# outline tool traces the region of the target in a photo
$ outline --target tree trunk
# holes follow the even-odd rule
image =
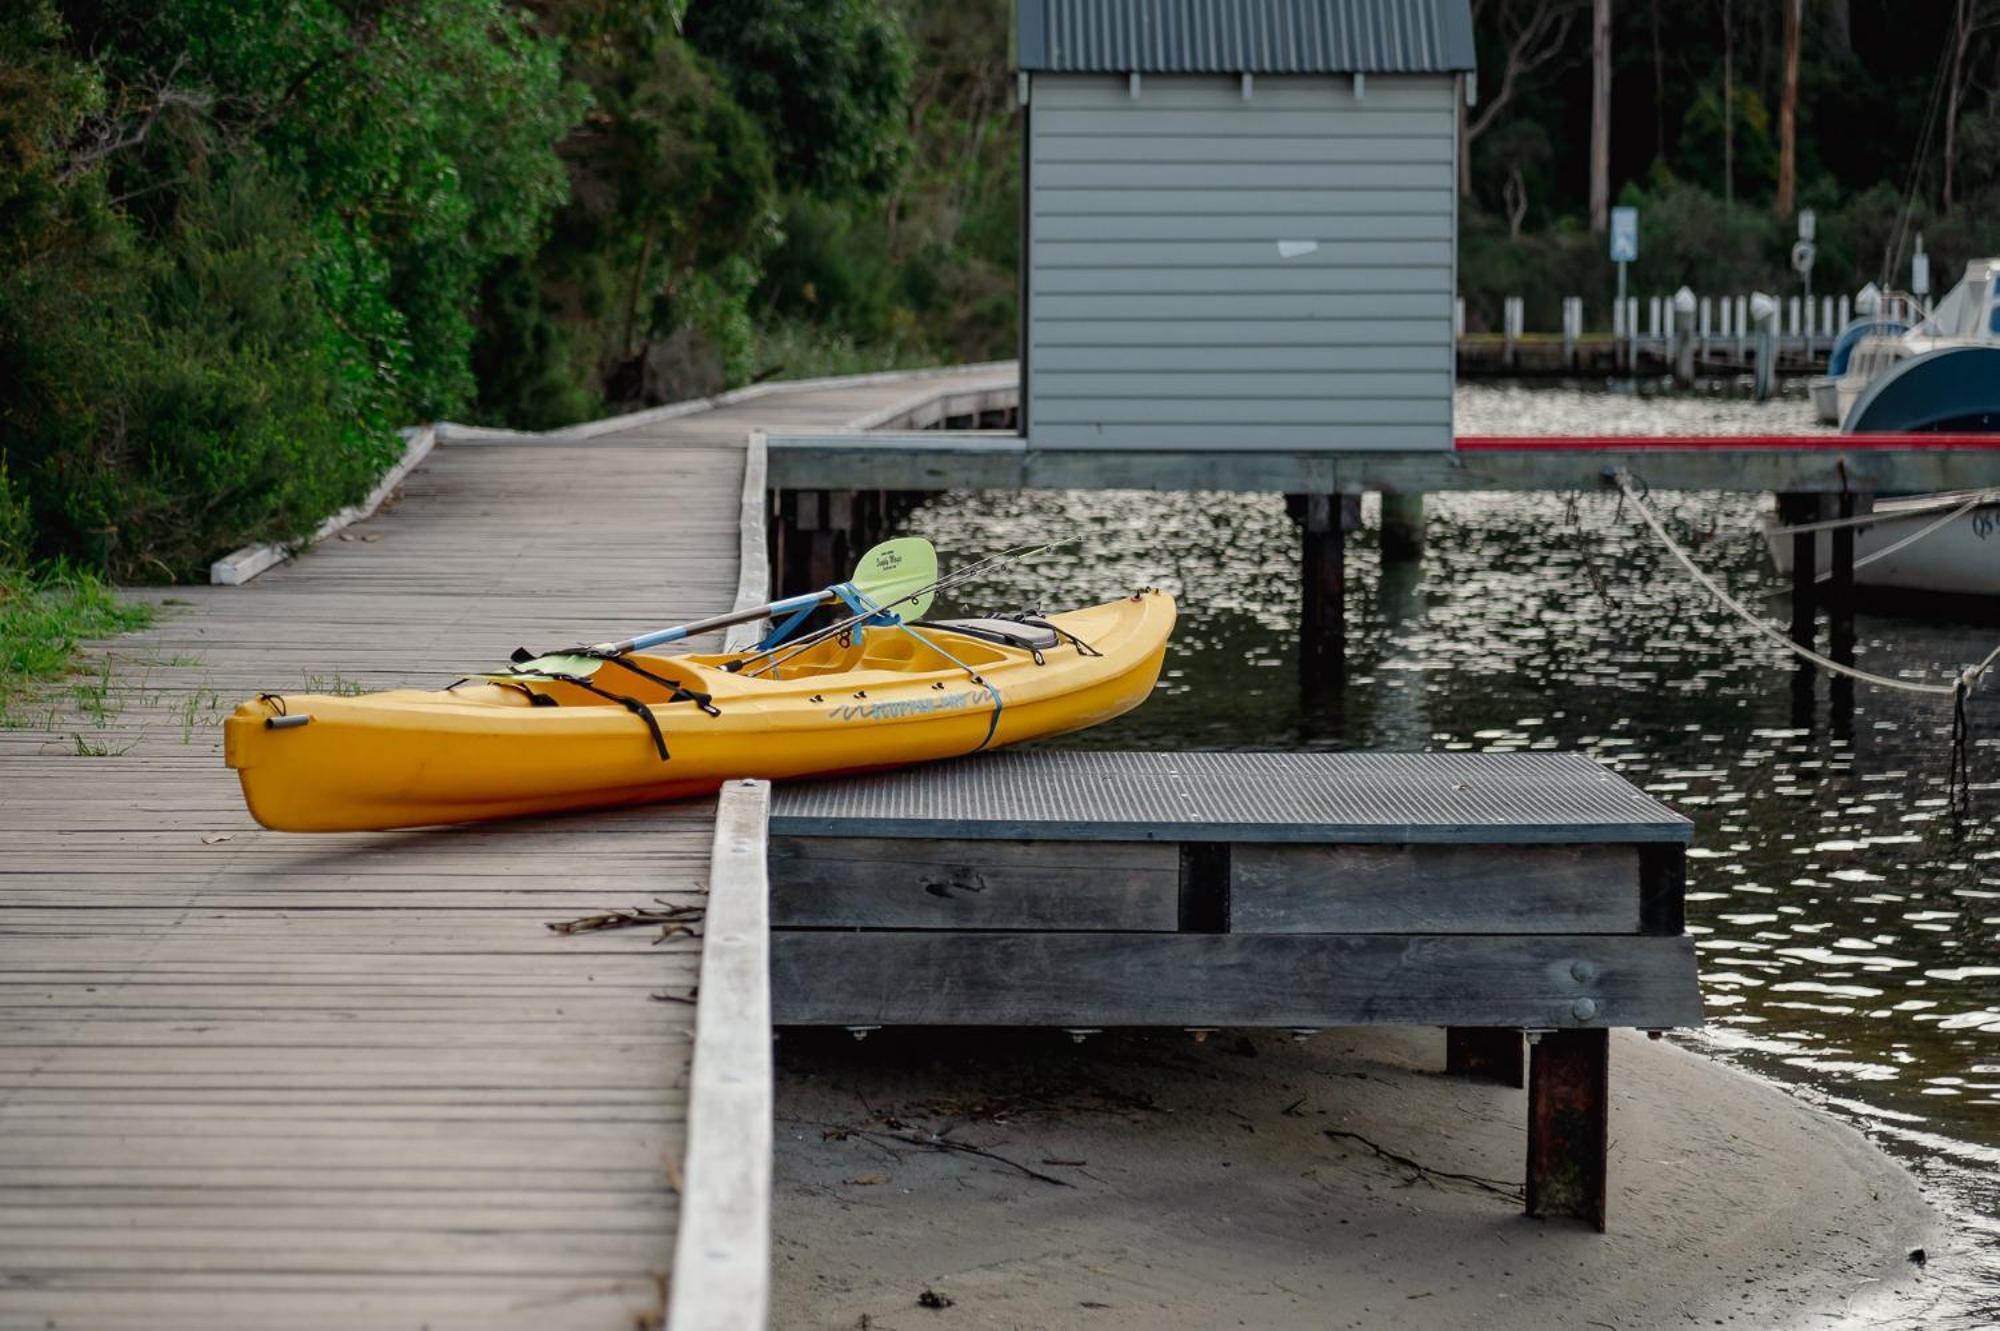
[[[1461,75],[1456,99],[1456,124],[1458,144],[1458,191],[1461,197],[1469,198],[1472,194],[1472,176],[1470,166],[1470,140],[1468,134],[1468,109],[1465,96],[1467,84],[1463,81],[1473,76]]]
[[[1665,94],[1664,89],[1664,63],[1660,24],[1660,0],[1652,0],[1651,15],[1653,58],[1655,81],[1656,161],[1664,162],[1666,158],[1664,123]]]
[[[1834,53],[1841,56],[1854,55],[1852,32],[1851,0],[1830,0],[1827,6],[1829,22],[1829,44]]]
[[[641,251],[629,285],[620,344],[622,354],[628,359],[636,354],[634,339],[638,307],[650,264],[656,239],[657,219],[649,219],[643,234]]]
[[[1784,58],[1779,121],[1779,156],[1775,203],[1775,211],[1781,222],[1793,216],[1796,188],[1796,146],[1798,75],[1802,0],[1784,0]]]
[[[1953,49],[1950,62],[1949,81],[1944,123],[1943,171],[1941,201],[1944,209],[1950,210],[1953,200],[1956,130],[1963,77],[1963,65],[1971,34],[1970,0],[1956,0],[1954,7]]]
[[[1593,82],[1589,210],[1591,231],[1602,235],[1608,230],[1609,186],[1611,0],[1593,0],[1592,37]]]
[[[1733,8],[1731,0],[1723,0],[1723,14],[1725,47],[1723,78],[1724,168],[1725,174],[1724,185],[1725,213],[1733,210],[1734,177],[1733,108]]]

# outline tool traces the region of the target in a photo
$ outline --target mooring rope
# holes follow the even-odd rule
[[[1754,630],[1791,653],[1826,670],[1879,687],[1911,693],[1951,697],[1953,710],[1947,798],[1956,811],[1962,798],[1969,801],[1970,783],[1969,759],[1970,731],[1965,705],[1973,688],[2000,660],[1999,645],[1979,663],[1961,670],[1949,685],[1893,678],[1862,670],[1830,658],[1792,641],[1787,633],[1756,615],[1697,565],[1649,507],[1622,467],[1610,475],[1649,529],[1683,568],[1707,591]]]
[[[1952,696],[1960,687],[1970,687],[1997,658],[1989,656],[1984,664],[1967,669],[1951,684],[1934,684],[1879,675],[1842,663],[1792,641],[1785,631],[1758,616],[1696,564],[1681,545],[1675,541],[1632,484],[1629,474],[1621,469],[1613,473],[1614,480],[1651,531],[1683,568],[1708,592],[1752,628],[1782,648],[1833,673],[1844,675],[1879,687],[1938,696]]]
[[[1845,527],[1865,527],[1895,520],[1949,510],[1953,518],[1974,507],[2000,499],[2000,489],[1989,489],[1970,492],[1956,509],[1957,496],[1948,496],[1931,503],[1904,507],[1886,511],[1874,511],[1804,523],[1772,526],[1745,534],[1751,536],[1780,536],[1838,530]]]

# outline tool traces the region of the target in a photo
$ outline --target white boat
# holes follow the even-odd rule
[[[1840,424],[1845,404],[1850,404],[1864,384],[1866,374],[1855,367],[1853,357],[1863,340],[1874,339],[1876,348],[1903,338],[1927,316],[1920,300],[1903,292],[1882,292],[1871,282],[1858,291],[1855,302],[1857,317],[1848,323],[1837,336],[1829,354],[1827,373],[1808,380],[1808,389],[1815,416],[1822,424]],[[1846,401],[1842,399],[1842,380],[1846,380]],[[1870,366],[1878,365],[1877,358],[1871,357]]]
[[[1975,491],[1879,500],[1854,530],[1855,586],[1961,596],[2000,597],[2000,491]],[[1790,576],[1793,566],[1793,528],[1771,523],[1766,526],[1767,544],[1779,573]],[[1829,523],[1802,524],[1816,531],[1817,574],[1823,582],[1830,573],[1832,557]]]
[[[1961,398],[1963,393],[1938,394],[1938,382],[1962,388],[1961,380],[1988,375],[1992,361],[1988,353],[2000,348],[2000,258],[1983,258],[1968,262],[1962,280],[1926,314],[1909,297],[1883,296],[1872,315],[1885,325],[1881,330],[1864,333],[1853,339],[1838,370],[1830,357],[1839,425],[1847,433],[1966,428],[1956,421],[1966,403],[1950,401],[1951,418],[1946,419],[1942,397]],[[1892,381],[1909,369],[1908,362],[1926,356],[1951,366],[1913,395],[1906,388],[1900,396],[1920,402],[1937,399],[1939,410],[1932,411],[1908,401],[1876,404]],[[1958,364],[1959,358],[1938,357],[1932,353],[1965,348],[1981,349]],[[1985,400],[1973,405],[1993,405],[2000,400],[2000,390],[1989,388],[1970,396]],[[1895,332],[1896,324],[1908,322],[1907,331]],[[1906,318],[1904,307],[1921,317]],[[1822,397],[1816,392],[1813,400],[1817,410]],[[1836,343],[1835,358],[1844,349]]]

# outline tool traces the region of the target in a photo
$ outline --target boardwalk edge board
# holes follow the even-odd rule
[[[212,585],[243,585],[297,552],[373,515],[383,502],[431,452],[439,437],[439,426],[427,425],[401,431],[405,444],[404,456],[386,474],[363,501],[343,509],[326,519],[308,538],[296,544],[264,543],[240,548],[211,563],[209,580]]]
[[[682,1204],[665,1331],[760,1331],[767,1323],[770,1295],[770,1205],[773,1152],[774,1078],[771,1036],[766,844],[770,783],[745,780],[725,784],[719,798],[704,935],[689,1104]]]
[[[766,525],[768,502],[766,491],[768,468],[767,436],[763,430],[751,430],[746,445],[739,519],[739,578],[733,611],[740,612],[771,601],[769,552]],[[732,626],[725,635],[724,650],[732,652],[748,651],[764,637],[765,619]]]
[[[958,366],[944,366],[799,380],[772,380],[746,386],[708,398],[692,399],[553,431],[542,438],[568,442],[588,439],[605,434],[627,431],[776,394],[937,379],[960,379],[969,374],[992,372],[996,375],[1016,368],[1011,360]]]

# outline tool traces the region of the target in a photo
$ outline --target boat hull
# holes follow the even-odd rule
[[[1970,497],[1932,496],[1879,503],[1874,521],[1855,528],[1856,587],[1914,591],[1964,597],[2000,597],[2000,502],[1978,505],[1892,554],[1880,553],[1939,521]],[[1777,571],[1789,577],[1794,563],[1791,537],[1773,534],[1766,538]],[[1824,577],[1831,569],[1831,541],[1823,531],[1815,542],[1817,576]]]
[[[225,724],[225,757],[238,773],[250,812],[264,827],[293,831],[342,831],[411,827],[674,800],[703,795],[734,778],[786,779],[931,761],[1081,729],[1112,719],[1144,701],[1156,683],[1176,613],[1170,596],[1151,593],[1050,618],[1101,654],[1092,656],[1065,641],[1036,664],[1031,653],[934,632],[925,635],[977,672],[922,658],[900,630],[876,628],[852,647],[850,668],[783,679],[749,678],[721,669],[722,657],[641,658],[649,669],[713,696],[716,716],[607,667],[596,680],[649,704],[669,754],[664,760],[640,716],[569,685],[536,686],[559,705],[532,706],[524,690],[490,683],[447,691],[406,690],[356,697],[296,695],[245,702]],[[918,657],[905,662],[871,656],[877,645]]]
[[[1842,430],[1851,434],[1926,432],[2000,432],[2000,345],[1945,345],[1904,359],[1866,381],[1852,401],[1843,407]]]

